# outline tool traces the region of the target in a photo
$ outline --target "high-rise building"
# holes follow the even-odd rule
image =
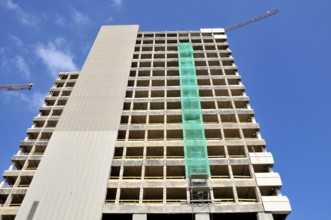
[[[173,219],[194,219],[198,220],[219,219],[271,220],[285,219],[291,210],[288,198],[279,192],[282,185],[279,174],[272,169],[274,162],[271,153],[266,151],[266,143],[262,138],[246,93],[229,48],[224,29],[202,29],[198,31],[154,32],[140,32],[137,25],[123,26],[103,26],[100,31],[81,71],[60,73],[33,122],[32,127],[28,129],[26,138],[21,142],[19,152],[12,157],[12,166],[2,174],[4,178],[0,186],[1,219],[36,220],[60,220],[127,219],[140,220]]]

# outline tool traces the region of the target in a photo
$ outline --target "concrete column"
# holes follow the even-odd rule
[[[257,213],[257,219],[260,220],[273,220],[273,217],[271,213]]]
[[[195,220],[210,220],[210,218],[209,214],[202,213],[204,214],[200,213],[202,214],[198,213],[196,214],[195,215]]]
[[[133,216],[132,220],[147,220],[147,214],[133,214]]]

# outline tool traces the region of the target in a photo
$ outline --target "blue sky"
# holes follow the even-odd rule
[[[71,71],[80,70],[96,35],[101,25],[130,24],[140,24],[140,30],[195,30],[212,27],[224,27],[274,8],[280,8],[280,14],[228,33],[228,39],[252,105],[256,113],[256,118],[261,126],[261,133],[268,145],[267,149],[273,153],[275,161],[275,171],[280,173],[283,183],[282,192],[290,198],[293,211],[288,220],[317,219],[330,219],[329,209],[331,193],[327,188],[331,185],[330,168],[331,147],[328,137],[331,123],[330,77],[331,2],[324,0],[311,0],[297,1],[273,0],[265,1],[257,0],[215,1],[207,0],[203,1],[191,0],[174,1],[130,0],[99,0],[93,1],[83,0],[51,1],[33,0],[29,1],[17,0],[0,0],[0,84],[34,82],[33,91],[0,92],[0,171],[9,168],[11,156],[17,152],[19,142],[25,138],[25,132],[32,124],[32,120],[59,71]]]

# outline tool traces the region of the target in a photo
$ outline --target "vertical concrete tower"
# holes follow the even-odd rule
[[[232,56],[223,29],[202,29],[198,31],[156,32],[140,32],[137,25],[123,26],[103,26],[100,31],[80,73],[60,73],[31,127],[27,132],[27,137],[21,142],[19,152],[12,157],[12,166],[2,174],[4,178],[0,186],[0,214],[2,220],[16,219],[21,220],[86,220],[131,219],[135,220],[194,219],[198,220],[221,219],[269,220],[285,219],[291,210],[288,198],[280,193],[281,184],[280,175],[272,170],[274,162],[271,153],[266,151],[266,144],[259,132],[260,128],[254,118],[254,112],[250,105]]]

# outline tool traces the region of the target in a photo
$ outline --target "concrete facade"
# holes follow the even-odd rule
[[[3,173],[4,179],[0,186],[0,214],[4,220],[11,219],[112,219],[118,218],[139,220],[152,219],[165,219],[177,217],[191,219],[194,214],[196,220],[209,219],[213,215],[226,219],[239,218],[264,220],[285,219],[291,210],[288,199],[279,192],[282,184],[279,174],[274,172],[272,168],[274,161],[271,153],[266,151],[266,143],[262,138],[242,82],[227,42],[227,37],[222,29],[202,29],[198,31],[158,32],[139,32],[137,24],[128,26],[102,26],[81,73],[60,73],[34,122],[25,140],[21,142],[19,154],[13,156],[13,165]],[[196,186],[192,178],[185,175],[185,161],[181,113],[181,99],[177,43],[181,42],[191,42],[193,47],[196,75],[200,98],[211,176],[201,178]]]

